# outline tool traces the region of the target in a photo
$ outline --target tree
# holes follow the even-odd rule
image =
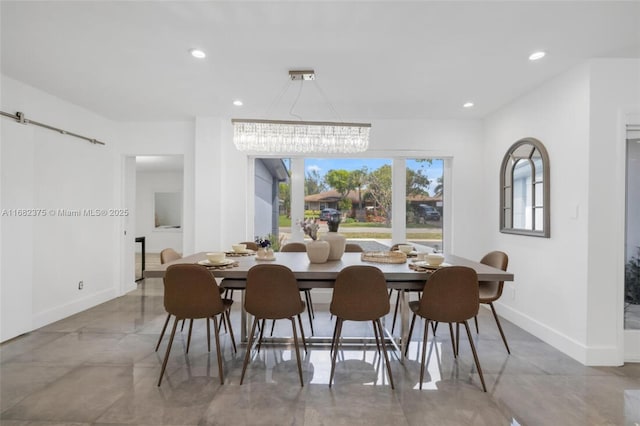
[[[279,185],[279,197],[283,202],[285,213],[287,217],[290,217],[291,198],[290,183],[280,182]]]
[[[385,220],[388,226],[391,220],[392,187],[392,169],[390,165],[384,165],[379,168],[369,173],[366,180],[368,191],[368,196],[371,197],[378,206],[384,210],[385,214]]]
[[[351,188],[350,187],[349,177],[350,175],[349,171],[343,169],[337,170],[331,169],[333,170],[329,170],[325,176],[325,182],[332,188],[336,190],[340,194],[342,198],[346,198]]]
[[[443,177],[441,176],[437,178],[437,184],[434,189],[434,196],[441,195],[443,191]]]
[[[361,168],[363,169],[355,170],[351,171],[349,175],[349,185],[351,189],[357,190],[358,196],[358,209],[362,210],[362,187],[364,186],[366,178],[368,172],[366,167]]]
[[[305,195],[309,195],[316,194],[326,191],[327,189],[323,178],[320,174],[318,170],[309,170],[306,175],[305,182]]]
[[[430,183],[428,177],[422,173],[422,170],[417,170],[407,169],[406,180],[406,196],[415,195],[424,195],[428,196],[429,194],[427,189]]]

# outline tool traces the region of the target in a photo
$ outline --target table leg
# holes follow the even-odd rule
[[[408,297],[408,292],[404,290],[401,290],[400,304],[401,332],[400,341],[401,356],[400,358],[403,363],[405,359],[405,347],[409,344],[408,337],[409,320]]]

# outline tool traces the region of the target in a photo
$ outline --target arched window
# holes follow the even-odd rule
[[[500,175],[500,209],[501,213],[500,222],[500,232],[509,233],[550,238],[550,203],[549,160],[547,152],[544,146],[539,140],[532,138],[524,138],[513,144],[506,153],[502,163]]]

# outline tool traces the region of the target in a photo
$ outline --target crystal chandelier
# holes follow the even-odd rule
[[[236,148],[241,151],[248,151],[258,153],[315,153],[332,154],[365,152],[368,148],[371,123],[356,123],[334,122],[266,120],[254,119],[232,119],[234,131],[233,138]],[[315,80],[314,71],[289,71],[291,80]]]

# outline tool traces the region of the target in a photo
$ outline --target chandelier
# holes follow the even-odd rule
[[[354,153],[366,151],[369,143],[370,123],[350,123],[340,122],[296,121],[249,119],[231,119],[234,128],[233,139],[235,145],[238,150],[260,153],[324,153],[329,154]],[[316,74],[312,71],[289,71],[290,80],[314,80]]]

